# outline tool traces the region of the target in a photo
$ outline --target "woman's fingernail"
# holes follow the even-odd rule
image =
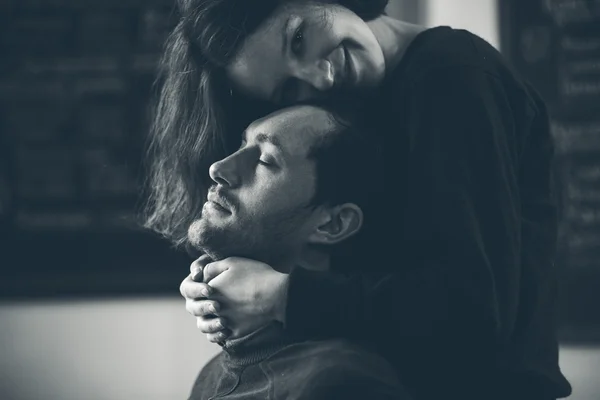
[[[217,312],[215,306],[211,304],[209,307],[209,311],[213,313],[216,313]]]
[[[209,293],[208,294],[208,290],[204,289],[202,290],[201,291],[201,295],[205,297],[208,297]]]

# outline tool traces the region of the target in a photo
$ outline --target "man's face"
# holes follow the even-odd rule
[[[244,133],[241,147],[235,153],[211,166],[210,175],[215,184],[211,188],[202,211],[202,217],[190,226],[188,234],[191,243],[215,259],[233,256],[247,257],[274,264],[300,251],[314,227],[313,208],[309,207],[316,190],[316,163],[308,157],[311,148],[319,138],[331,133],[336,127],[328,112],[314,106],[295,106],[274,113],[251,124]]]

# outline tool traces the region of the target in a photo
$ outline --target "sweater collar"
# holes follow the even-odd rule
[[[235,364],[244,365],[255,364],[261,362],[292,342],[291,338],[286,335],[282,324],[278,322],[272,322],[245,336],[240,338],[225,341],[221,348],[226,352],[228,360]]]

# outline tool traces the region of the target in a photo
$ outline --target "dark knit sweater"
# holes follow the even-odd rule
[[[201,371],[193,387],[189,400],[228,399],[294,400],[304,399],[308,400],[361,399],[403,400],[408,398],[399,384],[394,371],[389,364],[379,357],[345,341],[339,340],[314,342],[310,341],[297,343],[285,336],[279,324],[273,324],[244,338],[227,342],[223,347],[223,351],[211,360]]]

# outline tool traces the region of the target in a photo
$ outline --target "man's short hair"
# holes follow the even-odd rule
[[[382,137],[377,129],[376,112],[362,107],[358,104],[348,103],[341,105],[321,102],[313,104],[326,109],[331,115],[338,127],[335,131],[321,137],[311,148],[308,156],[316,161],[316,187],[312,205],[336,205],[346,203],[354,203],[363,210],[364,219],[361,231],[333,248],[332,256],[350,261],[354,264],[359,259],[369,258],[370,254],[375,250],[374,246],[378,243],[377,236],[381,234],[377,227],[381,225],[383,183],[384,185]]]

